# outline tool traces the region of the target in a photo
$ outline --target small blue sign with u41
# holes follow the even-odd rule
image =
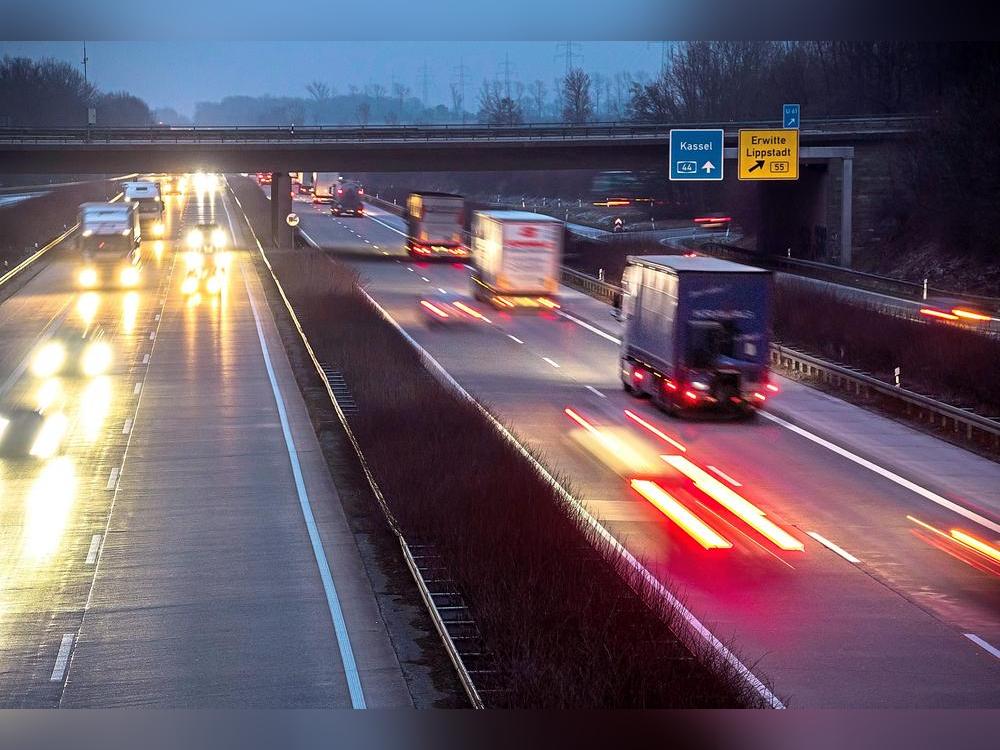
[[[693,180],[700,181],[710,180],[715,181],[723,181],[723,158],[724,154],[723,141],[724,131],[720,129],[670,129],[669,179],[677,181]]]

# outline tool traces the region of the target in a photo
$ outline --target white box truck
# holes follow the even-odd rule
[[[159,183],[149,180],[126,181],[122,186],[125,202],[135,205],[137,210],[140,221],[150,229],[150,234],[154,237],[162,237],[165,229],[163,221],[164,208]]]
[[[474,270],[472,277],[474,297],[482,301],[487,301],[499,307],[557,307],[554,298],[558,291],[563,246],[564,222],[552,217],[524,211],[479,211],[474,215],[472,251]]]
[[[316,172],[315,177],[313,191],[313,203],[333,203],[336,193],[337,187],[341,184],[342,180],[340,173],[334,172]]]
[[[112,203],[89,202],[80,205],[78,246],[82,256],[82,263],[77,275],[78,284],[85,288],[112,286],[135,287],[139,282],[141,228],[137,208],[133,203],[116,202]]]
[[[416,192],[409,195],[404,216],[407,226],[407,250],[412,257],[432,257],[467,258],[470,254],[468,248],[461,242],[464,229],[464,197],[457,195],[439,192]]]

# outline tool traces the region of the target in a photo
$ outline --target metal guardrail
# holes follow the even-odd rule
[[[907,416],[952,431],[967,441],[996,448],[1000,447],[1000,422],[885,382],[867,374],[827,361],[780,344],[776,343],[771,346],[771,361],[782,368],[821,380],[825,383],[860,396],[876,396],[890,402]],[[622,291],[620,287],[579,272],[562,267],[562,282],[600,300],[609,302]]]
[[[743,121],[654,124],[627,122],[593,123],[584,124],[546,123],[507,125],[295,126],[87,127],[61,128],[38,128],[16,127],[0,128],[0,142],[13,145],[148,143],[292,143],[372,141],[445,141],[462,140],[485,141],[504,139],[559,140],[602,139],[667,139],[671,128],[711,127],[725,129],[727,138],[734,139],[740,128],[774,128],[775,121],[747,120]],[[886,116],[803,120],[800,132],[804,135],[873,135],[915,132],[932,120],[928,117],[915,115]]]
[[[813,261],[760,254],[747,249],[723,243],[710,242],[697,244],[697,248],[714,256],[744,262],[792,274],[840,284],[868,291],[876,292],[918,301],[923,300],[923,288],[922,284]],[[928,297],[945,297],[964,301],[971,305],[1000,313],[1000,298],[951,291],[928,286]]]

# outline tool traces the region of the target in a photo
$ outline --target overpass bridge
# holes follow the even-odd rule
[[[654,124],[618,123],[510,125],[462,125],[229,127],[154,127],[0,128],[0,173],[74,172],[78,173],[173,172],[209,171],[230,172],[319,170],[381,172],[541,170],[568,169],[652,169],[665,167],[671,128],[721,128],[725,131],[726,159],[735,159],[739,129],[776,127],[772,120]],[[830,233],[834,259],[849,266],[855,234],[853,220],[855,150],[905,142],[927,125],[924,116],[891,116],[803,120],[800,132],[800,160],[805,169],[798,185],[762,185],[755,188],[761,196],[762,249],[783,251],[790,238],[820,226],[825,239],[827,226],[839,227]],[[794,227],[789,214],[800,217]]]

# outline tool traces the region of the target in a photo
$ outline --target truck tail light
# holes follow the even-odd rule
[[[691,390],[685,390],[683,396],[689,401],[693,403],[698,401],[699,397],[697,393]]]

